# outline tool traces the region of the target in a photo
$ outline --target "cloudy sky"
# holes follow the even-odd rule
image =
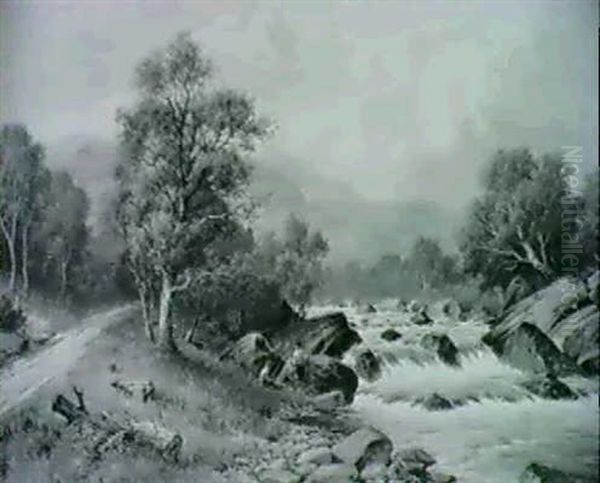
[[[133,65],[150,51],[167,43],[179,30],[189,30],[215,62],[219,82],[254,94],[262,111],[277,120],[278,132],[259,155],[261,161],[291,172],[317,173],[321,177],[341,184],[371,202],[428,200],[450,209],[460,209],[476,192],[479,169],[495,148],[528,145],[537,150],[559,149],[563,145],[584,145],[586,161],[593,167],[598,156],[598,4],[593,1],[408,1],[237,1],[45,1],[1,2],[1,91],[0,115],[3,121],[25,121],[40,140],[51,146],[80,135],[112,140],[117,130],[113,119],[116,107],[130,102]],[[303,188],[310,197],[310,185]]]

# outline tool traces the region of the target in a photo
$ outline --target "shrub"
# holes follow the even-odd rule
[[[0,298],[0,330],[7,332],[15,332],[20,330],[25,326],[26,318],[21,309],[15,306],[12,299],[6,295],[2,295]]]

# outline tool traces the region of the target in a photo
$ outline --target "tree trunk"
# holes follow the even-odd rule
[[[144,327],[146,335],[151,342],[155,344],[155,337],[153,325],[153,309],[148,288],[145,286],[138,288],[139,295],[140,301],[142,308],[142,312],[144,323]]]
[[[16,217],[13,217],[10,231],[1,219],[0,222],[0,227],[4,236],[8,248],[10,269],[9,282],[9,292],[14,294],[16,283],[17,264],[16,247]]]
[[[22,273],[22,288],[23,296],[26,297],[28,293],[29,289],[28,261],[28,247],[29,249],[28,240],[28,235],[29,227],[28,225],[23,228],[22,233],[22,267],[21,265]]]
[[[68,260],[63,259],[61,262],[60,269],[60,300],[64,303],[66,300],[66,295],[68,276],[67,278],[68,264]]]
[[[158,329],[158,342],[161,349],[168,351],[174,351],[177,349],[175,343],[173,333],[173,324],[170,316],[170,312],[173,290],[172,283],[168,274],[163,271],[162,278],[162,282],[160,298]]]

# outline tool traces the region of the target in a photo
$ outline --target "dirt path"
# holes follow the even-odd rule
[[[86,352],[87,346],[107,328],[123,320],[135,310],[135,305],[126,305],[96,314],[83,320],[81,325],[62,334],[57,342],[31,356],[16,361],[8,367],[0,372],[0,418],[12,409],[20,405],[44,386],[65,376],[68,372]]]

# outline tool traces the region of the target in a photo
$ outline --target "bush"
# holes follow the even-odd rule
[[[25,326],[26,318],[21,309],[15,306],[11,298],[5,294],[0,297],[0,330],[7,332],[15,332],[20,330]]]

